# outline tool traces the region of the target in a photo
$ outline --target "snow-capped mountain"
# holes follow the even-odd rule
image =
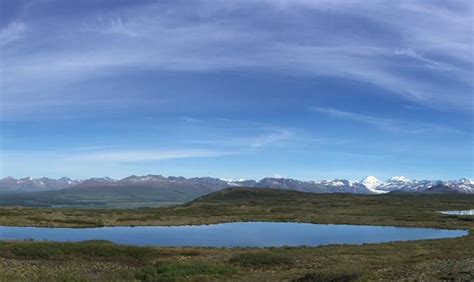
[[[360,181],[360,184],[364,186],[368,189],[373,193],[379,194],[383,193],[387,193],[387,191],[383,190],[379,190],[378,188],[383,182],[378,179],[374,176],[368,176],[366,177]]]
[[[389,179],[391,181],[402,182],[407,183],[405,182],[409,182],[411,181],[407,178],[403,176],[395,176]]]
[[[220,179],[225,181],[229,184],[227,185],[238,187],[254,187],[257,182],[258,181],[252,180],[242,179],[236,180],[230,179],[228,180],[224,179]]]
[[[362,179],[360,183],[369,189],[373,189],[378,186],[381,182],[374,176],[367,176],[366,178]]]
[[[448,189],[453,192],[474,194],[474,180],[465,178],[458,180],[451,180],[447,181],[439,180],[411,180],[405,177],[401,176],[396,176],[384,181],[380,181],[373,185],[373,182],[369,183],[370,189],[380,193],[386,193],[394,191],[407,192],[407,193],[414,192],[429,192],[429,189],[435,187],[440,186],[444,186]],[[364,185],[364,179],[360,182]]]
[[[361,184],[357,182],[353,182],[346,180],[341,180],[337,179],[333,180],[313,181],[302,181],[293,179],[283,178],[264,178],[255,184],[253,187],[258,188],[265,188],[286,189],[300,191],[304,192],[321,193],[348,193],[367,194],[371,194],[371,191]]]
[[[13,192],[19,192],[42,191],[55,190],[73,187],[74,186],[80,183],[80,180],[73,180],[69,178],[64,177],[57,179],[53,179],[45,177],[39,178],[26,177],[24,178],[16,179],[12,177],[7,177],[0,180],[0,191]]]
[[[119,180],[106,177],[81,180],[74,180],[65,177],[57,179],[44,178],[33,178],[29,177],[17,179],[9,177],[0,180],[0,192],[8,192],[12,193],[54,190],[72,188],[91,188],[124,187],[131,188],[135,187],[167,189],[200,195],[228,187],[244,187],[286,189],[305,192],[320,193],[341,193],[374,194],[388,193],[394,191],[408,193],[431,192],[430,188],[444,186],[443,191],[474,194],[474,180],[466,178],[446,181],[438,180],[411,180],[402,176],[396,176],[384,181],[380,180],[373,176],[369,176],[359,181],[352,181],[341,179],[314,181],[304,181],[288,178],[279,178],[275,177],[265,178],[259,181],[242,179],[238,180],[213,178],[209,177],[197,177],[191,178],[156,175],[139,176],[133,175]]]

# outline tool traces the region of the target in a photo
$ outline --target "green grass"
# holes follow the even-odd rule
[[[349,282],[356,281],[360,279],[360,274],[346,271],[337,270],[335,271],[331,271],[313,272],[306,274],[303,276],[294,280],[296,282]]]
[[[209,278],[213,277],[215,278],[227,276],[237,273],[237,269],[232,266],[221,264],[213,264],[201,261],[194,261],[190,262],[175,262],[159,264],[155,266],[149,266],[136,272],[135,278],[136,278],[142,281],[173,281],[185,278]]]
[[[80,243],[66,243],[44,242],[39,243],[32,241],[9,241],[7,242],[2,242],[0,246],[0,256],[13,257],[18,259],[29,260],[45,259],[48,260],[61,260],[66,258],[97,259],[104,259],[118,261],[145,261],[153,257],[155,252],[152,248],[143,248],[132,246],[119,246],[106,241],[88,241]]]
[[[276,252],[268,251],[264,252],[258,251],[260,252],[252,252],[240,253],[233,256],[230,260],[230,262],[238,264],[244,267],[248,267],[261,268],[270,266],[281,265],[290,265],[293,263],[293,259],[282,252]]]
[[[0,194],[0,206],[14,206],[37,207],[45,208],[52,207],[87,208],[123,208],[160,207],[181,204],[203,194],[183,193],[169,189],[146,187],[81,187],[79,188],[74,188],[51,191],[21,193],[13,194]]]

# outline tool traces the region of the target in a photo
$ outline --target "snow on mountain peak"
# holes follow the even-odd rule
[[[461,178],[459,181],[467,185],[474,185],[474,179],[466,178]]]
[[[246,180],[247,179],[239,178],[241,179],[225,178],[220,178],[218,179],[229,183],[240,182],[242,182]]]
[[[157,185],[188,185],[191,187],[203,183],[207,186],[219,188],[230,186],[238,186],[262,188],[268,188],[291,189],[307,192],[316,192],[320,193],[331,192],[370,193],[374,194],[387,193],[392,191],[413,192],[423,192],[430,188],[441,185],[449,187],[452,191],[456,191],[462,193],[474,194],[474,180],[471,178],[463,178],[459,180],[410,180],[402,176],[395,176],[385,181],[380,181],[374,176],[369,176],[359,181],[350,181],[342,179],[315,181],[301,181],[282,177],[278,175],[258,181],[241,179],[216,179],[208,177],[194,178],[187,179],[183,177],[166,177],[159,175],[155,175],[137,176],[133,175],[120,180],[116,180],[107,177],[101,178],[95,178],[80,180],[74,180],[64,177],[56,180],[44,177],[40,178],[34,178],[28,177],[17,179],[10,177],[0,179],[0,191],[42,191],[63,189],[77,186],[110,185],[135,184],[156,186]]]
[[[390,181],[403,182],[410,182],[411,180],[403,176],[395,176],[389,179]]]
[[[387,193],[388,191],[378,189],[379,186],[383,184],[383,183],[374,176],[368,176],[359,182],[361,184],[367,188],[369,190],[374,193],[379,194],[383,193]]]
[[[331,183],[333,186],[344,186],[344,183],[342,181],[336,180]]]
[[[361,181],[360,183],[369,189],[373,189],[377,187],[381,182],[374,176],[368,176],[362,180]]]

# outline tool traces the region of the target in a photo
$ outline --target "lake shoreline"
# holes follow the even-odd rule
[[[427,280],[447,280],[447,274],[459,280],[474,280],[474,222],[472,217],[444,215],[437,212],[441,210],[462,210],[474,207],[474,197],[461,197],[438,195],[412,197],[399,195],[383,196],[322,195],[281,191],[265,190],[250,194],[243,188],[216,194],[178,207],[140,210],[75,210],[12,208],[0,208],[0,225],[30,225],[74,227],[151,225],[177,225],[258,220],[268,222],[277,221],[331,224],[376,225],[402,227],[461,229],[469,230],[468,236],[450,239],[438,239],[358,245],[334,245],[311,247],[229,248],[189,247],[138,247],[114,244],[109,242],[89,242],[71,243],[16,241],[0,241],[0,279],[8,281],[20,273],[28,279],[67,280],[80,277],[90,281],[91,272],[97,280],[129,281],[144,278],[149,271],[158,270],[163,273],[195,273],[177,277],[199,277],[205,280],[227,279],[232,280],[259,281],[292,280],[308,277],[339,278],[356,277],[361,280],[387,280],[404,279]]]
[[[472,208],[474,204],[474,195],[460,197],[451,195],[419,195],[415,196],[407,195],[373,195],[367,196],[343,194],[316,194],[262,189],[262,195],[257,194],[247,198],[247,191],[243,188],[237,190],[235,199],[219,198],[221,194],[215,194],[217,198],[209,198],[205,197],[183,205],[165,208],[152,208],[125,210],[95,209],[62,209],[40,208],[10,207],[0,207],[0,226],[70,227],[139,226],[172,226],[214,224],[242,221],[295,222],[323,224],[379,225],[388,226],[444,228],[451,229],[469,227],[470,217],[448,215],[440,214],[439,210],[460,210]],[[287,200],[294,203],[291,208],[282,206],[279,201]],[[226,195],[224,190],[221,195]]]
[[[295,247],[302,246],[313,247],[337,244],[350,244],[354,245],[408,241],[456,238],[469,236],[468,230],[455,230],[432,228],[356,225],[318,224],[282,222],[235,222],[229,223],[206,225],[160,226],[114,227],[84,228],[14,227],[0,226],[0,240],[24,240],[60,242],[107,241],[118,244],[150,247],[154,246],[175,247],[185,246],[192,247],[226,247],[230,248],[239,247]]]

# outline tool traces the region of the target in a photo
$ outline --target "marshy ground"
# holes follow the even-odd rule
[[[0,281],[26,280],[49,281],[79,281],[100,280],[104,281],[133,280],[157,281],[176,280],[211,280],[222,279],[254,281],[296,280],[300,281],[439,280],[474,281],[474,217],[441,215],[438,211],[472,209],[474,205],[474,196],[466,195],[377,195],[315,194],[263,189],[238,189],[225,190],[206,196],[184,205],[168,208],[124,210],[55,209],[10,207],[0,209],[0,225],[69,227],[197,224],[252,220],[267,221],[292,221],[320,223],[355,224],[431,227],[470,230],[470,235],[463,238],[360,245],[338,245],[319,247],[272,248],[174,248],[121,246],[106,242],[63,243],[20,241],[0,242]]]

